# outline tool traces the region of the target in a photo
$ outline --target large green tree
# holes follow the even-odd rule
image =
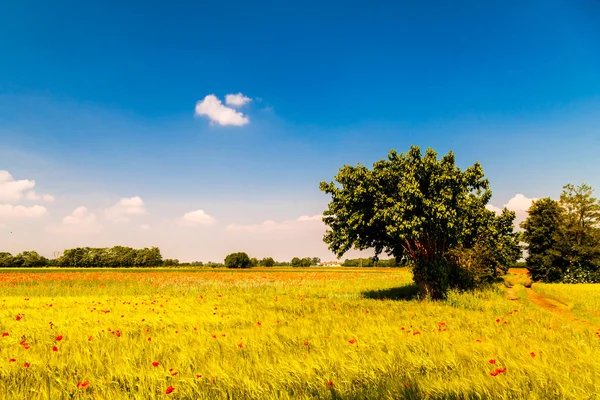
[[[528,216],[520,225],[524,231],[522,236],[527,245],[527,252],[526,265],[533,280],[537,281],[539,280],[551,282],[559,281],[562,277],[562,267],[559,263],[558,256],[556,250],[563,217],[563,211],[558,202],[549,198],[543,198],[533,202],[528,211]]]
[[[593,195],[593,188],[585,183],[578,186],[569,184],[563,187],[559,202],[564,211],[564,216],[558,243],[558,247],[564,264],[573,269],[596,271],[600,266],[600,202]]]
[[[342,167],[334,178],[336,182],[321,182],[320,189],[333,197],[322,219],[329,228],[323,239],[332,251],[340,257],[352,248],[362,250],[373,248],[377,258],[382,252],[399,260],[409,257],[412,261],[414,279],[423,294],[435,298],[442,298],[451,286],[461,286],[457,281],[460,277],[457,271],[461,266],[450,252],[472,247],[491,235],[489,231],[496,216],[484,207],[492,195],[479,162],[463,170],[456,165],[454,155],[451,151],[440,159],[434,149],[428,149],[423,156],[419,147],[413,145],[407,153],[398,154],[394,149],[388,153],[388,158],[376,162],[371,169],[361,165]],[[508,240],[510,246],[516,246],[516,237]],[[514,218],[514,214],[506,214],[505,219]]]
[[[563,187],[563,191],[558,202],[547,197],[534,202],[528,211],[528,218],[520,225],[524,229],[523,239],[527,244],[528,255],[526,261],[532,279],[548,282],[556,282],[563,281],[567,275],[574,276],[581,276],[583,280],[590,279],[594,281],[599,278],[600,264],[600,202],[593,197],[593,190],[589,185],[583,184],[577,186],[569,184]]]

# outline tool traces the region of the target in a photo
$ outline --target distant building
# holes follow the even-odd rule
[[[338,267],[342,266],[342,263],[339,261],[324,261],[326,262],[321,262],[317,264],[318,266],[333,267]]]

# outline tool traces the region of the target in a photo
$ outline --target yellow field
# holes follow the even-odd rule
[[[71,399],[175,398],[179,399],[248,398],[260,399],[303,398],[375,399],[386,398],[591,398],[600,391],[600,340],[589,325],[573,321],[543,309],[529,301],[522,286],[513,289],[520,300],[507,300],[504,285],[479,293],[451,294],[445,302],[424,302],[415,297],[410,272],[398,269],[328,270],[289,270],[136,272],[104,271],[33,273],[2,273],[0,282],[0,399]],[[600,298],[600,288],[562,285],[560,290],[573,293],[575,303],[584,288]]]

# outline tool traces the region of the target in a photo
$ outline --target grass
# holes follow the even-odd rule
[[[310,398],[338,399],[457,398],[590,398],[600,390],[600,340],[582,326],[566,323],[531,303],[507,300],[503,285],[474,293],[453,293],[443,302],[422,301],[417,294],[408,271],[396,269],[358,269],[218,271],[205,269],[200,273],[188,270],[135,272],[118,270],[31,272],[4,273],[0,275],[0,332],[9,333],[0,339],[0,399],[92,399],[163,398],[186,399],[244,398],[261,399]],[[498,368],[507,370],[490,376]]]

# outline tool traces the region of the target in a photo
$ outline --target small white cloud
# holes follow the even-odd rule
[[[128,198],[123,198],[119,200],[119,202],[105,211],[106,217],[110,220],[114,222],[127,222],[130,220],[130,216],[135,215],[141,215],[146,213],[146,210],[143,201],[139,196]]]
[[[515,225],[519,226],[520,222],[524,221],[527,217],[528,214],[527,211],[530,207],[533,201],[538,200],[535,198],[529,198],[521,194],[517,194],[507,202],[504,206],[508,209],[515,212],[516,216],[515,221]],[[485,207],[499,215],[502,212],[502,208],[489,204]]]
[[[150,225],[146,224],[141,224],[140,227],[141,230],[147,230],[151,229]]]
[[[212,225],[217,221],[213,217],[205,213],[205,211],[201,209],[195,211],[189,212],[184,214],[180,221],[182,225],[189,226]]]
[[[80,206],[74,210],[71,214],[63,218],[61,224],[48,226],[46,230],[52,233],[71,234],[92,234],[99,233],[103,227],[99,222],[95,214],[90,212],[86,207]]]
[[[42,206],[38,205],[34,205],[29,207],[18,205],[17,206],[9,204],[0,204],[0,219],[4,220],[13,219],[37,219],[43,217],[47,212],[46,208]]]
[[[43,194],[45,195],[42,195],[42,200],[43,200],[47,202],[53,202],[55,199],[55,197],[51,195],[47,194]]]
[[[195,109],[195,114],[201,116],[205,116],[209,118],[212,123],[216,123],[223,126],[231,125],[236,126],[242,126],[249,123],[249,118],[240,112],[239,112],[222,104],[222,102],[213,94],[207,96],[201,101],[197,102]]]
[[[320,214],[318,215],[308,216],[306,215],[302,216],[297,219],[297,221],[322,221],[323,216]]]
[[[237,94],[227,94],[225,97],[226,104],[229,105],[236,107],[240,107],[245,105],[251,101],[251,98],[248,97],[244,95],[241,92]]]

